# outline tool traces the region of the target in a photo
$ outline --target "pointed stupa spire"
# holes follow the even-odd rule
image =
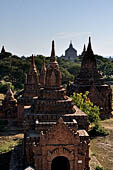
[[[43,62],[41,72],[46,72],[46,70],[45,59],[43,59]]]
[[[87,49],[87,53],[91,55],[92,53],[93,55],[93,52],[91,44],[91,37],[89,37],[89,41]]]
[[[81,56],[85,56],[84,55],[86,51],[86,48],[85,43],[83,49],[83,50],[81,54]]]
[[[84,52],[86,51],[86,47],[84,43],[83,53]]]
[[[69,48],[73,48],[72,41],[71,39],[70,42]]]
[[[5,100],[15,100],[14,95],[11,89],[10,84],[8,86],[8,91],[7,89]]]
[[[5,49],[3,45],[1,51],[2,54],[5,53]]]
[[[91,44],[91,37],[89,37],[89,43],[88,44],[87,51],[84,53],[82,62],[81,66],[81,70],[85,69],[89,70],[87,69],[92,70],[97,68],[95,55],[94,55]]]
[[[30,72],[35,71],[36,71],[36,67],[34,57],[34,55],[32,53],[32,58],[30,68]]]
[[[54,40],[53,39],[52,44],[51,56],[50,60],[51,62],[55,62],[56,61],[55,52],[54,44]]]

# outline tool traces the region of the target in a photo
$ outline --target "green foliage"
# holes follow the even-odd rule
[[[100,136],[105,136],[109,135],[109,132],[102,127],[99,123],[96,123],[95,126],[92,127],[89,131],[90,132],[88,132],[91,137]]]
[[[88,94],[90,92],[86,91],[85,94],[79,93],[74,93],[72,97],[73,101],[75,104],[77,106],[84,112],[88,115],[88,120],[89,118],[90,123],[96,123],[100,120],[99,115],[100,115],[99,108],[98,106],[94,105],[93,104],[90,100],[89,101]]]
[[[26,75],[28,72],[30,67],[31,61],[31,57],[24,58],[24,59],[17,57],[19,56],[12,55],[14,56],[6,57],[5,56],[1,59],[0,60],[0,71],[1,69],[0,79],[1,81],[10,82],[13,84],[16,90],[18,89],[22,89],[24,86],[25,79]],[[35,56],[35,61],[37,69],[38,70],[40,71],[42,66],[44,56],[40,55],[39,56]],[[5,93],[4,91],[3,93]]]
[[[104,170],[103,167],[98,166],[97,165],[95,170]]]
[[[95,105],[93,105],[93,104],[88,98],[88,93],[90,92],[86,91],[85,94],[79,93],[74,93],[72,97],[73,101],[75,104],[77,106],[84,112],[88,115],[89,122],[92,123],[93,126],[92,127],[89,131],[89,135],[92,137],[99,136],[105,136],[109,134],[108,131],[103,128],[99,123],[100,118],[99,117],[100,113],[99,111],[99,107]]]
[[[72,81],[74,80],[74,76],[70,74],[67,70],[62,67],[59,69],[61,69],[62,75],[62,84],[67,84],[67,82]]]
[[[97,62],[97,66],[99,70],[102,74],[104,76],[106,77],[104,78],[108,78],[112,76],[113,74],[113,62],[109,61],[109,59],[107,58],[101,57],[103,56],[95,55]]]
[[[73,62],[70,60],[65,60],[59,57],[58,56],[57,60],[60,66],[60,68],[62,68],[68,71],[73,77],[77,76],[80,70],[80,66],[81,66],[79,59],[75,62]]]

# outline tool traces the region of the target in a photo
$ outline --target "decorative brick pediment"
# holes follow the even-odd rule
[[[40,139],[41,144],[54,145],[71,145],[78,144],[80,139],[79,140],[79,136],[78,133],[74,131],[66,125],[62,118],[60,118],[57,123],[57,124],[52,126],[47,132],[46,134],[41,133],[41,139],[40,137],[41,141]]]

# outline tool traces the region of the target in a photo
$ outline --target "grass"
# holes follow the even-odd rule
[[[23,134],[17,134],[19,135],[5,136],[1,136],[0,139],[0,154],[3,153],[5,153],[10,151],[16,146],[20,144],[21,144],[23,138]]]
[[[108,119],[108,120],[101,121],[101,125],[108,131],[109,131],[109,135],[102,137],[97,137],[91,140],[90,144],[90,148],[92,153],[91,155],[92,157],[95,156],[97,160],[98,160],[100,164],[104,169],[105,170],[113,170],[113,117],[112,119]],[[95,153],[95,155],[92,154]]]

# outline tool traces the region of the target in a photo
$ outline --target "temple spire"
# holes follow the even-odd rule
[[[5,49],[3,45],[1,51],[2,54],[5,53]]]
[[[84,43],[83,53],[84,52],[86,51],[86,47]]]
[[[46,72],[46,70],[45,59],[43,59],[43,62],[41,72]]]
[[[84,45],[83,50],[81,54],[82,58],[84,56],[86,51],[86,47],[84,43]]]
[[[15,100],[14,95],[11,89],[10,84],[8,86],[8,91],[7,89],[5,100]]]
[[[31,66],[30,67],[30,72],[35,71],[36,71],[36,67],[34,59],[34,55],[32,54]]]
[[[51,56],[50,60],[51,62],[55,62],[56,61],[55,52],[54,44],[54,40],[53,39],[52,44]]]
[[[93,55],[93,52],[91,44],[91,37],[89,37],[89,41],[87,49],[87,53],[91,55],[92,53]]]
[[[70,42],[69,48],[73,48],[72,41],[71,39]]]

